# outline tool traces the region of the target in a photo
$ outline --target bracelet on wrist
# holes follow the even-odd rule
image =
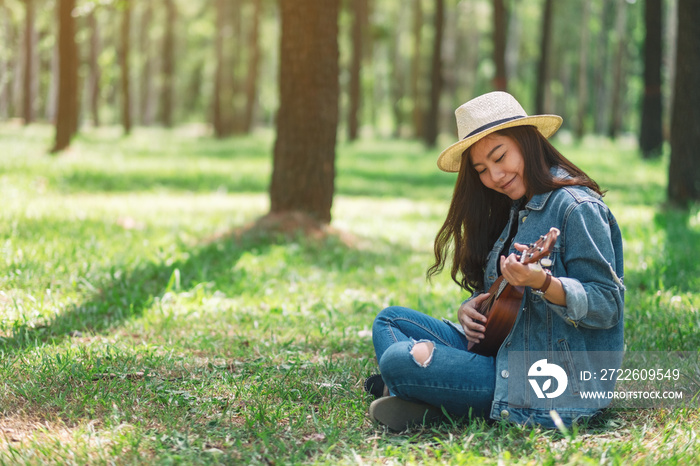
[[[546,276],[544,284],[538,289],[532,289],[532,292],[537,295],[541,297],[545,295],[546,292],[551,284],[552,279],[551,272],[548,271],[550,270],[545,270],[545,276]]]

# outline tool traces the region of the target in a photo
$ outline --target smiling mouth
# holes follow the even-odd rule
[[[512,179],[503,185],[502,185],[500,189],[503,190],[507,189],[513,182],[514,181],[516,177],[514,176]]]

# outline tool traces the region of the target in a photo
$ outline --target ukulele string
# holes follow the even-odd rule
[[[486,315],[486,314],[491,308],[495,300],[496,296],[492,294],[483,302],[478,311],[481,315]]]

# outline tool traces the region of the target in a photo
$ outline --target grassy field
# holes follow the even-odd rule
[[[53,136],[51,127],[2,124],[0,136],[0,464],[474,464],[690,464],[700,458],[700,421],[697,410],[651,410],[607,412],[601,420],[563,432],[479,421],[452,423],[395,434],[371,423],[366,414],[370,399],[361,389],[363,378],[377,371],[369,333],[374,314],[387,305],[402,304],[441,317],[454,317],[458,303],[466,297],[445,274],[429,283],[423,278],[432,261],[432,240],[445,214],[455,177],[435,168],[436,151],[427,151],[417,143],[378,140],[339,145],[332,230],[320,238],[264,234],[248,225],[267,212],[272,138],[270,133],[216,142],[192,126],[173,131],[138,129],[126,139],[117,127],[86,131],[67,153],[54,158],[46,154]],[[560,143],[560,148],[610,191],[606,198],[621,224],[626,247],[626,342],[629,350],[696,351],[700,348],[700,207],[679,211],[664,207],[667,160],[641,161],[630,143],[589,140],[579,145]]]

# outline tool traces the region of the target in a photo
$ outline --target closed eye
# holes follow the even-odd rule
[[[502,161],[505,157],[507,153],[508,152],[504,152],[501,156],[496,159],[493,163],[498,163]],[[480,169],[480,170],[475,167],[474,167],[477,172],[478,175],[480,175],[484,174],[487,170],[487,168]],[[483,164],[479,164],[477,165],[481,165]],[[498,148],[497,146],[496,150]]]

